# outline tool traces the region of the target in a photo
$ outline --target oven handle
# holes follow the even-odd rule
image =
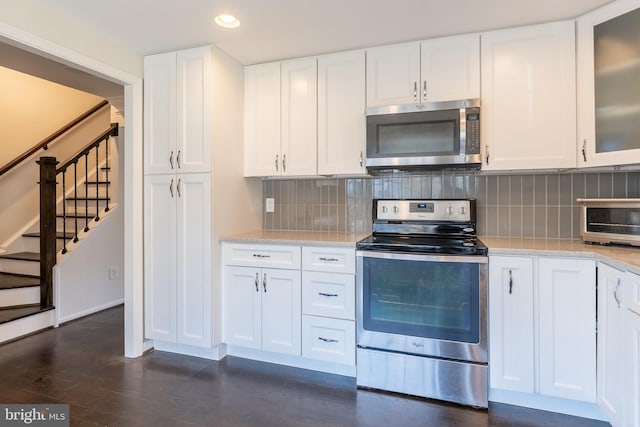
[[[469,263],[485,264],[488,263],[488,257],[480,255],[461,256],[457,255],[439,255],[421,254],[397,253],[378,251],[356,250],[356,257],[388,259],[396,260],[419,261],[446,262]]]

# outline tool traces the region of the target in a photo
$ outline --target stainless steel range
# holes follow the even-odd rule
[[[373,201],[373,235],[357,243],[357,386],[386,390],[450,401],[477,407],[488,407],[487,302],[487,276],[488,264],[487,249],[476,236],[475,200],[400,200],[378,199]]]

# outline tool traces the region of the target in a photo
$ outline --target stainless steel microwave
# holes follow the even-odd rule
[[[366,166],[369,170],[388,169],[407,169],[455,167],[481,167],[480,144],[480,99],[475,99],[455,101],[367,108],[366,127]]]

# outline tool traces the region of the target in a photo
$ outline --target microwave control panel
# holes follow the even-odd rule
[[[466,116],[466,145],[465,154],[480,154],[480,108],[467,108],[465,112]]]

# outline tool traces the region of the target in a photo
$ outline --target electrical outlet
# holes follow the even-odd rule
[[[265,209],[267,213],[273,213],[275,210],[275,199],[273,198],[266,198],[265,201]]]
[[[113,266],[108,268],[108,274],[109,280],[114,280],[118,278],[118,271],[117,267]]]

